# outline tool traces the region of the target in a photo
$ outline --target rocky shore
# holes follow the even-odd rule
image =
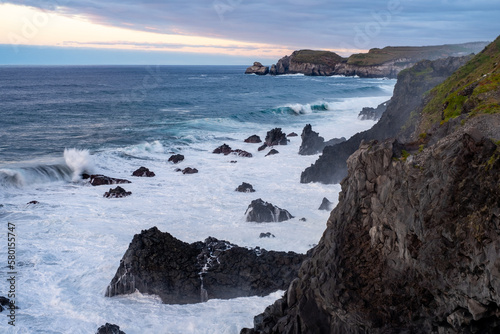
[[[331,213],[324,235],[300,268],[298,277],[291,283],[284,296],[255,318],[253,329],[243,329],[241,333],[494,333],[500,332],[500,186],[500,96],[498,86],[500,67],[500,37],[493,43],[435,88],[427,92],[424,106],[418,109],[411,118],[411,127],[400,132],[399,139],[364,141],[347,161],[348,175],[341,183],[342,189],[337,207]],[[458,96],[462,96],[452,107],[449,102]],[[399,80],[411,79],[402,74]]]

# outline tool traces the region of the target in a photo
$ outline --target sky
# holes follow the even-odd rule
[[[344,56],[386,46],[414,46],[448,44],[478,41],[493,41],[500,33],[500,3],[496,0],[311,0],[80,0],[24,0],[18,1],[0,0],[0,64],[92,65],[96,64],[221,65],[248,65],[255,61],[270,64],[298,49],[318,49],[336,52]]]

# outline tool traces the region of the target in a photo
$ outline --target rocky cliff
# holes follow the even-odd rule
[[[362,140],[382,140],[389,137],[394,137],[403,130],[410,133],[411,122],[409,122],[411,115],[418,115],[423,108],[425,100],[424,93],[441,83],[461,66],[471,59],[470,57],[449,58],[432,61],[423,61],[418,63],[411,68],[400,73],[391,99],[387,104],[387,108],[378,122],[369,130],[356,134],[347,141],[331,146],[325,147],[322,154],[314,164],[304,170],[301,175],[301,183],[319,182],[324,183],[339,183],[347,174],[347,167],[346,160],[353,152],[357,150]]]
[[[500,85],[495,84],[500,76],[500,38],[494,43],[431,92],[425,108],[415,119],[417,131],[423,131],[418,143],[402,143],[395,139],[366,142],[348,159],[348,177],[344,179],[338,205],[332,212],[321,240],[301,266],[298,277],[292,282],[284,296],[255,318],[253,329],[243,329],[243,333],[500,333],[500,125]],[[459,113],[452,116],[446,111],[456,89],[463,93]],[[474,97],[474,108],[464,107],[470,97]],[[431,122],[436,113],[441,120],[437,124]],[[470,93],[463,88],[474,87]]]
[[[371,49],[368,53],[354,54],[347,58],[342,57],[333,52],[327,51],[305,50],[294,51],[290,56],[286,56],[280,59],[276,65],[272,65],[269,72],[271,75],[292,74],[300,73],[305,75],[314,76],[325,76],[338,75],[368,77],[381,77],[396,78],[398,73],[407,68],[422,60],[433,60],[441,58],[453,57],[457,57],[479,52],[488,44],[484,42],[476,42],[463,44],[415,47],[386,47],[382,49]]]

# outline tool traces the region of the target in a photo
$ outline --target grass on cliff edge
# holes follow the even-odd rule
[[[500,36],[466,64],[460,68],[441,84],[432,89],[429,94],[430,101],[425,106],[423,112],[423,116],[419,131],[426,132],[431,126],[437,122],[445,122],[466,113],[470,117],[480,114],[487,114],[500,113]]]
[[[292,55],[295,62],[300,63],[307,63],[323,65],[332,65],[337,63],[346,61],[346,59],[333,52],[327,51],[305,50],[301,50],[295,51]]]

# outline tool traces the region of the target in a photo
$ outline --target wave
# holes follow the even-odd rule
[[[316,112],[320,112],[332,110],[328,102],[321,102],[323,103],[305,104],[298,104],[300,103],[292,104],[287,104],[279,107],[268,109],[261,112],[265,114],[273,113],[271,114],[296,115],[301,115],[310,114]]]
[[[75,182],[81,179],[82,173],[91,173],[93,169],[92,159],[88,150],[69,149],[65,149],[63,155],[64,159],[64,163],[58,164],[42,164],[31,166],[27,166],[11,168],[0,168],[0,186],[5,187],[22,187],[37,184],[61,181],[70,182]]]

